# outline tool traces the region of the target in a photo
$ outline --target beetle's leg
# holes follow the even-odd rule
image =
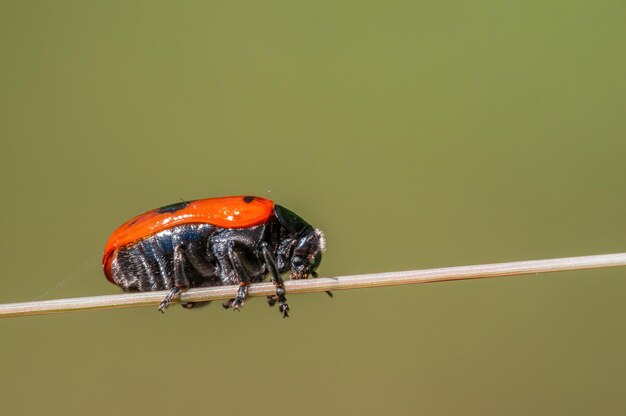
[[[189,287],[189,282],[185,274],[184,265],[185,260],[184,251],[184,247],[179,245],[175,247],[173,260],[174,266],[174,285],[173,287],[160,304],[158,310],[162,313],[164,313],[166,308],[168,307],[174,297],[182,291]]]
[[[276,287],[276,295],[268,298],[268,303],[272,307],[278,300],[279,306],[279,311],[283,314],[283,318],[288,317],[289,306],[288,306],[285,294],[284,283],[273,258],[267,247],[267,243],[263,242],[261,246],[261,249],[265,260],[266,266]]]
[[[267,296],[267,302],[270,307],[276,306],[275,305],[278,300],[277,296],[275,295],[271,295],[273,296]]]
[[[228,307],[232,307],[235,310],[239,310],[243,306],[248,293],[248,288],[250,284],[250,278],[248,273],[242,263],[239,252],[235,249],[235,243],[230,243],[228,249],[228,253],[229,259],[239,280],[239,287],[236,298],[228,303]]]
[[[216,268],[212,261],[214,257],[212,253],[208,251],[202,255],[199,255],[198,250],[194,250],[193,246],[182,246],[181,249],[187,264],[201,276],[207,280],[216,274]],[[189,302],[181,303],[181,306],[187,309],[195,308],[207,305],[212,301],[199,301],[195,302]],[[190,282],[190,286],[194,285]]]
[[[330,291],[325,291],[326,294],[331,298],[333,298],[333,293]],[[314,278],[318,278],[318,274],[316,272],[312,272],[311,275]]]
[[[178,293],[182,291],[182,289],[177,286],[174,286],[168,293],[166,296],[161,302],[158,309],[161,313],[164,313],[166,308],[168,307],[171,302],[171,301]]]

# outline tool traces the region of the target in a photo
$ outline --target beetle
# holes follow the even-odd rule
[[[305,279],[311,276],[317,277],[316,270],[320,264],[325,247],[325,237],[322,231],[313,227],[298,215],[268,199],[255,196],[231,196],[179,202],[146,212],[129,220],[112,233],[106,245],[102,262],[106,278],[126,291],[149,291],[170,290],[158,307],[163,313],[174,297],[188,288],[224,285],[240,285],[236,297],[224,303],[223,307],[239,310],[243,307],[250,283],[263,281],[268,273],[276,287],[276,295],[268,297],[269,306],[279,303],[279,312],[287,318],[289,310],[281,273],[290,272],[291,279]],[[184,307],[189,308],[207,302],[183,303]]]

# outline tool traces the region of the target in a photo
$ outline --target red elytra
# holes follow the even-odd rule
[[[267,222],[274,209],[274,202],[264,198],[248,196],[231,196],[227,197],[210,198],[177,203],[149,211],[133,218],[126,222],[113,232],[106,245],[102,262],[105,269],[105,274],[110,278],[110,266],[109,261],[112,254],[116,249],[151,236],[159,232],[182,224],[205,223],[224,228],[242,228],[249,227]]]

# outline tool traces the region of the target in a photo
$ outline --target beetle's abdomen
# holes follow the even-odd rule
[[[118,248],[111,259],[110,270],[110,279],[126,291],[147,291],[170,290],[174,285],[174,253],[177,246],[184,246],[187,251],[203,258],[207,264],[211,264],[211,252],[207,246],[210,236],[216,231],[216,227],[209,224],[185,224],[165,230],[131,244]],[[185,262],[185,273],[192,287],[197,286],[210,285],[213,277],[210,272],[200,275],[195,268]]]

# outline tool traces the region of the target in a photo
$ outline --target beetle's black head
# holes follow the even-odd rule
[[[305,279],[312,275],[315,276],[315,271],[321,263],[322,254],[325,250],[325,238],[322,231],[314,228],[300,217],[291,211],[279,205],[275,205],[275,213],[279,222],[289,234],[285,241],[289,244],[281,244],[279,251],[279,263],[283,264],[285,269],[289,269],[292,279]]]
[[[325,250],[325,237],[321,230],[312,228],[296,241],[295,247],[290,261],[291,279],[305,279],[312,275],[315,276],[315,270],[319,267],[322,258],[322,254]]]

